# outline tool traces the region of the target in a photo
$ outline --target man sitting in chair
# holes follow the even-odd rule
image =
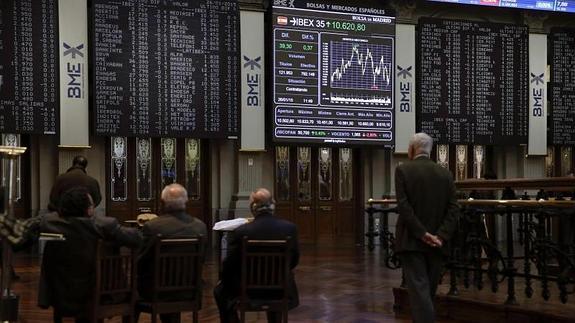
[[[0,236],[6,239],[12,244],[20,247],[37,241],[40,233],[53,233],[65,235],[70,225],[75,224],[87,231],[94,241],[101,239],[119,246],[125,246],[133,248],[140,248],[143,238],[137,229],[124,227],[120,225],[116,218],[95,214],[94,209],[95,205],[89,192],[85,187],[78,186],[65,191],[60,198],[60,206],[57,212],[53,212],[23,220],[7,214],[0,214]]]
[[[96,246],[99,239],[109,242],[114,246],[126,246],[139,249],[142,239],[138,230],[122,227],[115,218],[101,215],[94,215],[94,203],[90,194],[86,188],[78,186],[65,191],[59,198],[59,206],[58,213],[50,213],[24,220],[17,219],[8,214],[0,214],[0,235],[15,245],[33,244],[38,238],[40,232],[61,234],[64,240],[60,246],[58,241],[48,243],[56,243],[45,248],[38,298],[38,306],[46,308],[50,306],[54,307],[54,322],[60,322],[63,316],[75,317],[77,323],[88,322],[86,306],[91,299],[94,285],[94,271]]]
[[[141,247],[142,237],[138,230],[121,226],[115,218],[101,215],[94,215],[94,203],[88,190],[83,187],[75,187],[65,192],[60,198],[60,204],[58,214],[49,214],[45,216],[40,225],[40,231],[61,234],[66,239],[61,246],[58,241],[47,243],[55,245],[45,247],[38,299],[39,306],[44,307],[52,306],[54,310],[54,322],[61,322],[61,317],[74,316],[77,323],[89,322],[85,308],[92,298],[95,282],[93,269],[95,265],[97,240],[101,239],[110,243],[110,246],[127,246],[133,248]]]
[[[296,226],[292,223],[274,216],[275,203],[268,189],[259,188],[250,195],[250,208],[255,218],[253,222],[242,225],[232,232],[228,238],[228,246],[227,255],[223,262],[222,271],[222,281],[214,288],[214,295],[220,314],[221,323],[238,322],[239,318],[235,309],[235,304],[240,292],[241,246],[243,237],[246,236],[250,239],[267,240],[281,240],[289,236],[292,244],[291,253],[290,269],[294,269],[299,261],[299,251]],[[289,290],[289,308],[292,309],[299,305],[299,298],[293,274],[293,271],[290,275]],[[267,312],[268,322],[280,322],[282,313],[272,312]]]
[[[207,232],[205,223],[199,219],[186,213],[186,204],[188,200],[188,195],[186,190],[181,184],[173,183],[165,187],[161,193],[162,213],[159,217],[146,222],[142,228],[144,241],[144,248],[138,262],[138,286],[140,295],[143,299],[147,300],[151,298],[153,278],[154,258],[154,247],[157,239],[184,238],[192,238],[202,236],[205,243]],[[168,314],[160,314],[162,323],[180,322],[180,313],[172,313]],[[170,300],[180,298],[179,295],[169,295]]]

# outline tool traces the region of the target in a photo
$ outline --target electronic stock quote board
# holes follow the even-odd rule
[[[481,145],[518,145],[527,143],[528,127],[528,92],[529,88],[528,69],[528,27],[522,26],[470,21],[429,18],[420,18],[418,28],[418,92],[417,129],[430,135],[440,143],[476,144]]]
[[[37,134],[56,134],[59,124],[59,85],[58,14],[57,0],[0,0],[0,133]]]
[[[571,0],[430,0],[430,1],[451,3],[460,4],[479,5],[493,7],[540,10],[560,12],[568,12],[572,13],[575,12],[575,1]]]
[[[575,145],[575,29],[557,28],[552,28],[549,37],[550,41],[551,75],[550,93],[551,113],[550,137],[552,138],[552,143],[558,145]]]
[[[273,140],[277,142],[338,144],[355,145],[373,144],[391,146],[394,142],[394,56],[395,18],[382,8],[370,8],[305,1],[289,1],[275,0],[272,11],[273,77],[272,113],[273,117]]]
[[[237,0],[93,0],[92,13],[92,48],[94,67],[94,124],[96,135],[118,136],[222,138],[237,137],[239,130],[240,93],[239,54],[239,6]]]

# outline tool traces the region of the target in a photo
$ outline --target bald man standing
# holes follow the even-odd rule
[[[227,256],[224,260],[222,268],[222,281],[214,288],[214,296],[220,312],[220,319],[222,323],[239,322],[238,316],[233,306],[235,299],[239,296],[240,288],[241,247],[243,237],[246,236],[250,239],[267,240],[277,240],[284,239],[289,236],[292,244],[291,253],[290,269],[294,269],[299,261],[299,247],[296,226],[292,223],[274,216],[275,203],[270,192],[263,187],[250,194],[250,209],[255,218],[251,223],[244,224],[231,233],[228,239],[228,247]],[[289,290],[289,309],[294,308],[300,303],[294,277],[292,271],[290,275]],[[268,322],[281,322],[281,313],[267,312]]]
[[[144,249],[138,263],[138,289],[142,298],[147,299],[151,297],[151,288],[153,283],[154,253],[153,245],[158,234],[164,239],[175,238],[191,238],[202,236],[205,243],[207,235],[207,231],[205,223],[199,219],[186,213],[186,204],[188,200],[188,195],[186,189],[180,184],[175,183],[166,186],[161,193],[162,213],[159,217],[145,223],[143,227]],[[161,314],[160,316],[162,323],[171,323],[180,322],[180,313],[171,313],[169,314]],[[193,295],[184,295],[183,298],[195,297]],[[174,297],[180,297],[177,295],[170,295],[170,300]]]
[[[437,164],[430,159],[433,143],[433,139],[425,133],[417,133],[410,139],[408,154],[410,160],[398,166],[395,172],[395,184],[399,215],[397,220],[396,231],[396,251],[400,259],[408,290],[413,321],[417,323],[430,323],[435,321],[435,313],[433,301],[441,274],[443,265],[443,255],[442,248],[445,242],[450,239],[456,227],[459,210],[456,198],[455,186],[450,172]]]

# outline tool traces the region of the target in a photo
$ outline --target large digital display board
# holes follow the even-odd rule
[[[550,43],[551,79],[550,89],[551,117],[551,124],[550,128],[551,132],[552,143],[558,145],[575,145],[575,39],[575,29],[553,28],[549,36]]]
[[[92,27],[94,74],[94,129],[98,135],[157,137],[169,136],[205,138],[238,136],[239,130],[240,93],[239,54],[239,6],[236,0],[93,0]]]
[[[305,1],[287,1],[275,0],[272,12],[273,76],[272,114],[273,118],[273,139],[277,142],[346,144],[371,144],[394,145],[394,56],[395,18],[382,8],[370,8]]]
[[[540,10],[562,12],[575,12],[575,1],[571,0],[562,1],[554,0],[549,0],[545,1],[541,0],[427,0],[429,1],[450,3],[465,4],[501,7],[525,9]]]
[[[448,20],[433,18],[420,18],[419,23],[418,46],[419,95],[417,115],[417,129],[426,132],[441,143],[475,144],[482,145],[513,145],[526,144],[528,137],[528,96],[529,86],[528,70],[528,28],[524,26],[457,20]]]
[[[58,11],[57,0],[0,0],[0,133],[56,134],[59,125],[59,80]]]

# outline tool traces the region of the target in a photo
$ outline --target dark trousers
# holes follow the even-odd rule
[[[181,321],[181,313],[167,313],[165,314],[160,314],[159,316],[162,323],[180,323]],[[140,312],[136,311],[135,318],[135,322],[139,321]]]
[[[56,323],[62,323],[64,317],[74,317],[74,322],[77,323],[90,323],[90,321],[88,318],[82,317],[76,317],[68,315],[69,316],[67,316],[63,314],[59,310],[55,309],[53,311],[53,322]]]
[[[413,322],[418,323],[426,323],[435,321],[435,312],[433,302],[442,271],[443,263],[443,256],[438,249],[437,252],[405,252],[399,254],[404,276],[408,291]]]
[[[220,318],[220,323],[235,323],[240,322],[237,311],[235,305],[237,299],[237,295],[233,295],[228,292],[223,286],[220,281],[215,287],[214,290],[214,297],[219,310]],[[269,311],[266,312],[268,323],[278,323],[282,321],[282,317],[281,312],[273,312]]]
[[[181,321],[181,317],[180,313],[168,313],[164,314],[160,314],[160,319],[162,323],[180,323]]]
[[[90,323],[90,320],[86,318],[75,318],[74,321],[76,323]],[[56,323],[62,323],[63,321],[63,317],[54,315],[53,318],[53,322]]]
[[[571,254],[575,252],[575,211],[571,210],[564,210],[559,218],[559,244],[562,251],[566,253]],[[560,256],[558,260],[563,275],[569,275],[569,271],[574,270],[570,267],[568,259],[561,257]]]

